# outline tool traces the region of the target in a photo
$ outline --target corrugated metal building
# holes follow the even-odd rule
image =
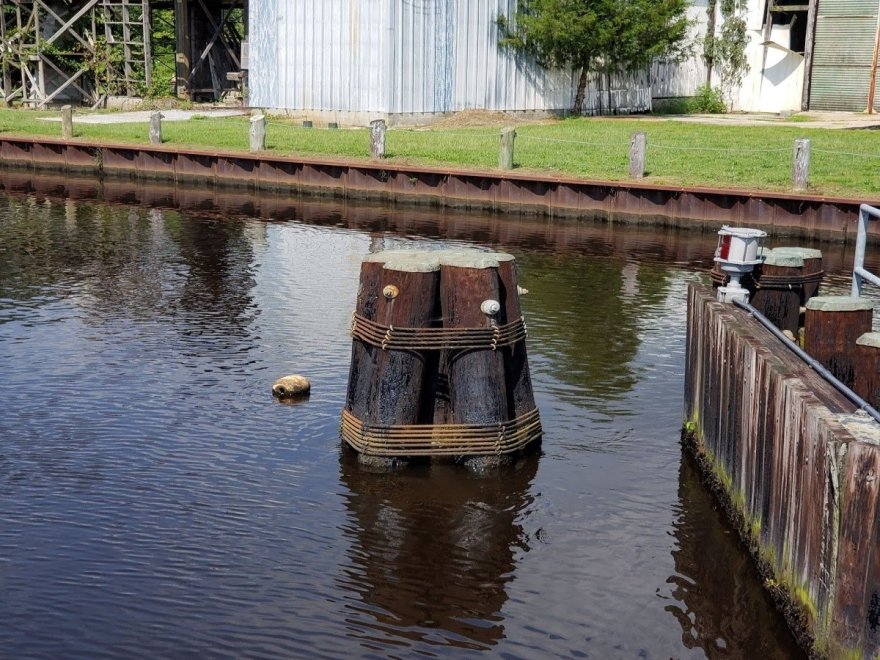
[[[810,89],[810,109],[862,111],[866,109],[872,69],[872,64],[878,21],[878,0],[819,0],[817,10]],[[876,110],[880,97],[877,93],[874,105]]]
[[[498,31],[494,20],[500,12],[512,14],[517,0],[264,0],[249,3],[249,86],[251,106],[357,121],[383,116],[392,119],[473,109],[504,111],[566,111],[572,107],[576,80],[570,71],[544,71],[529,60],[498,48]],[[586,113],[632,112],[649,110],[652,103],[647,71],[642,75],[594,79],[589,85],[585,108]]]

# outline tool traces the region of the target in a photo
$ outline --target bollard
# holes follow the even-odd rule
[[[804,350],[827,368],[832,374],[847,386],[853,387],[859,359],[855,351],[857,340],[863,335],[872,331],[873,302],[867,299],[844,296],[819,296],[807,301],[804,337]]]
[[[858,337],[856,349],[857,362],[853,390],[876,409],[880,410],[880,332],[870,332]]]
[[[514,128],[511,127],[501,128],[500,136],[499,157],[499,169],[504,170],[511,170],[514,166],[514,151],[516,132]]]
[[[803,273],[805,263],[802,257],[795,255],[789,255],[771,250],[761,265],[760,274],[756,276],[756,289],[751,304],[763,314],[781,330],[788,330],[796,336],[799,328]]]
[[[264,115],[251,116],[250,123],[249,142],[250,152],[257,152],[265,149],[266,127],[266,119]]]
[[[793,187],[795,191],[806,191],[808,187],[810,156],[810,149],[811,143],[809,139],[797,139],[794,146],[793,169]]]
[[[163,116],[160,111],[155,111],[150,114],[149,135],[149,140],[151,144],[162,144],[163,141],[162,136],[161,120]]]
[[[386,148],[386,123],[384,119],[375,120],[370,123],[370,151],[371,159],[376,160],[380,160],[385,158]]]
[[[61,135],[62,139],[69,140],[73,138],[73,108],[69,105],[64,105],[61,110],[61,120],[62,124],[61,129]]]
[[[525,345],[525,325],[521,316],[515,266],[511,255],[470,250],[400,251],[374,253],[364,260],[352,330],[353,343],[348,393],[342,416],[342,437],[348,445],[366,457],[492,457],[497,465],[501,457],[524,449],[541,438],[541,425],[532,390]]]
[[[801,257],[804,261],[802,284],[801,290],[802,294],[801,299],[801,306],[805,305],[807,300],[819,294],[819,291],[824,274],[823,265],[823,259],[821,250],[808,248],[794,247],[778,247],[773,250],[776,254],[797,256]]]
[[[645,173],[647,138],[647,134],[642,132],[632,134],[631,141],[630,155],[629,176],[635,178],[643,178]]]

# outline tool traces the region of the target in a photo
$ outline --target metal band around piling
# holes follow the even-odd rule
[[[523,317],[507,324],[485,328],[412,328],[381,325],[355,313],[352,320],[351,334],[353,338],[385,350],[413,350],[418,351],[486,349],[496,350],[500,347],[511,346],[525,339],[527,335],[527,329]]]
[[[367,425],[347,410],[343,410],[341,424],[341,434],[345,442],[362,454],[378,456],[449,456],[507,454],[522,449],[541,436],[542,432],[538,409],[533,410],[505,423],[484,425],[472,424],[410,425],[376,426]]]
[[[824,276],[824,271],[817,271],[812,273],[807,273],[795,275],[768,275],[762,274],[756,283],[756,288],[773,289],[789,289],[795,286],[821,282]]]

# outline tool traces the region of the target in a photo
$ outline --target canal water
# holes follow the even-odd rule
[[[485,655],[505,657],[799,657],[795,644],[761,588],[758,576],[680,447],[686,286],[709,264],[715,237],[679,231],[287,199],[284,212],[259,213],[253,200],[221,199],[196,190],[183,211],[74,200],[30,192],[0,195],[0,657],[388,657]],[[480,477],[454,466],[420,467],[389,474],[368,472],[341,448],[338,429],[350,358],[349,328],[363,255],[383,248],[443,248],[452,244],[510,251],[519,263],[533,380],[545,430],[542,451],[500,474]],[[269,394],[273,379],[296,371],[313,379],[309,400],[285,405]],[[844,250],[830,248],[831,269],[843,269]]]

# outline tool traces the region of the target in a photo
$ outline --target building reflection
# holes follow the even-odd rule
[[[338,580],[340,588],[351,594],[346,614],[348,624],[364,644],[452,646],[458,648],[486,649],[504,638],[504,623],[501,611],[507,599],[507,586],[515,577],[517,551],[526,550],[525,534],[518,520],[533,500],[530,487],[538,467],[538,455],[525,456],[514,466],[491,476],[476,476],[455,465],[413,466],[393,474],[374,473],[359,465],[355,453],[344,448],[340,461],[341,479],[347,490],[344,496],[349,518],[347,529],[349,566]]]
[[[678,514],[673,526],[673,532],[676,543],[672,554],[676,571],[667,581],[671,587],[671,602],[665,608],[681,627],[683,645],[690,649],[701,649],[708,658],[722,657],[797,658],[806,657],[797,645],[780,614],[776,613],[747,552],[718,509],[714,499],[701,480],[694,460],[687,454],[682,457],[679,475]],[[756,613],[772,613],[756,622]]]

